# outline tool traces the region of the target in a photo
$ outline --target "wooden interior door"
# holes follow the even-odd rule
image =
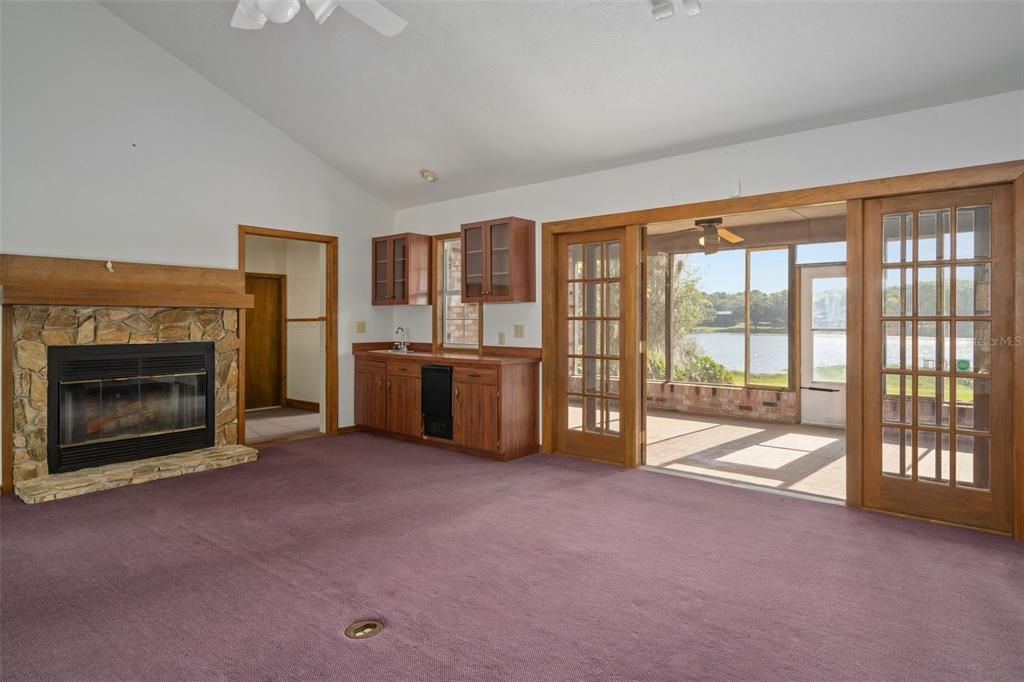
[[[864,219],[864,504],[869,507],[1000,531],[1012,530],[1012,363],[1014,270],[1011,189],[1005,186],[866,201]]]
[[[284,391],[285,315],[285,275],[245,273],[246,293],[254,295],[254,308],[245,315],[245,403],[246,409],[279,406],[283,404]]]
[[[639,320],[641,305],[638,289],[639,231],[634,227],[558,235],[556,246],[558,324],[557,335],[558,360],[555,405],[555,451],[633,466],[638,465],[639,415],[638,405],[640,366]]]

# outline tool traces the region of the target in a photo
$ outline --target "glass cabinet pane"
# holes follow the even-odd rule
[[[511,280],[510,271],[511,267],[509,239],[509,227],[507,223],[489,225],[490,247],[490,279],[489,286],[486,292],[488,295],[502,297],[511,295]]]
[[[374,258],[373,269],[374,289],[373,297],[375,301],[384,301],[388,295],[387,267],[388,261],[388,240],[384,239],[375,241],[373,246]]]
[[[400,300],[406,299],[406,292],[407,268],[406,241],[404,238],[394,239],[393,246],[394,257],[393,266],[393,298]]]
[[[483,269],[483,227],[473,227],[464,229],[465,242],[464,269],[463,273],[465,293],[467,297],[480,297],[484,294]]]

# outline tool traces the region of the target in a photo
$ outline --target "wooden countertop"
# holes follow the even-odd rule
[[[377,360],[412,360],[424,363],[453,364],[499,365],[538,364],[539,360],[528,357],[489,355],[483,355],[468,353],[453,353],[414,351],[402,352],[386,350],[367,350],[363,351],[355,351],[355,356]]]

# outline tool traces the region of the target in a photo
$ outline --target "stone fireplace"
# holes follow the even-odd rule
[[[55,473],[51,468],[51,446],[71,445],[62,455],[76,447],[90,449],[111,463],[172,452],[238,443],[238,310],[211,308],[87,307],[14,305],[13,310],[13,452],[13,481],[17,483]],[[108,362],[93,378],[80,373],[60,384],[49,365],[55,356],[62,368],[75,355]],[[208,367],[147,367],[141,357],[159,358],[166,363],[173,357],[193,356],[200,346],[209,349]],[[54,398],[63,405],[61,397],[78,405],[89,405],[85,416],[71,428],[71,413],[52,414]],[[187,434],[177,446],[167,446],[168,434]],[[153,352],[130,352],[134,346],[152,346]],[[202,420],[196,412],[200,394],[204,397]],[[102,402],[103,382],[107,382],[109,402]],[[72,348],[91,347],[86,353],[75,354]],[[61,466],[61,472],[81,467]],[[131,446],[135,454],[124,454]]]

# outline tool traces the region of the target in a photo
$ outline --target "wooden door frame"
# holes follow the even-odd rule
[[[288,322],[287,311],[287,278],[286,274],[250,272],[244,272],[243,276],[247,281],[249,277],[278,280],[280,289],[280,334],[281,342],[278,349],[280,370],[279,375],[279,388],[281,400],[281,406],[285,406],[287,399],[287,326]],[[240,341],[244,342],[245,338],[244,334],[240,333]],[[240,362],[240,370],[244,369],[244,364]],[[245,318],[239,318],[244,322]]]
[[[325,245],[325,370],[325,404],[321,406],[325,416],[325,433],[332,436],[338,433],[339,408],[338,299],[338,237],[308,232],[244,225],[238,225],[238,269],[243,279],[245,274],[245,249],[247,236],[257,236],[318,243]],[[238,416],[239,443],[245,443],[245,310],[239,310],[239,335],[240,339],[239,356]]]
[[[1024,235],[1024,159],[1006,162],[762,194],[548,222],[542,224],[541,242],[542,258],[541,291],[557,291],[557,272],[555,268],[556,235],[570,232],[583,232],[607,228],[752,212],[814,204],[846,202],[847,223],[848,343],[847,430],[847,506],[863,507],[862,475],[863,421],[863,345],[866,339],[863,316],[864,295],[863,204],[865,199],[1003,184],[1014,184],[1014,231],[1017,236]],[[553,452],[555,399],[561,383],[556,371],[558,318],[556,297],[544,296],[542,300],[542,452]],[[1024,540],[1024,428],[1015,428],[1013,433],[1014,537]],[[1024,341],[1024,246],[1024,238],[1014,240],[1015,262],[1014,322],[1017,342]],[[1013,414],[1015,423],[1024,424],[1024,344],[1014,343]],[[631,437],[639,439],[642,424]],[[638,385],[645,387],[644,374]]]

